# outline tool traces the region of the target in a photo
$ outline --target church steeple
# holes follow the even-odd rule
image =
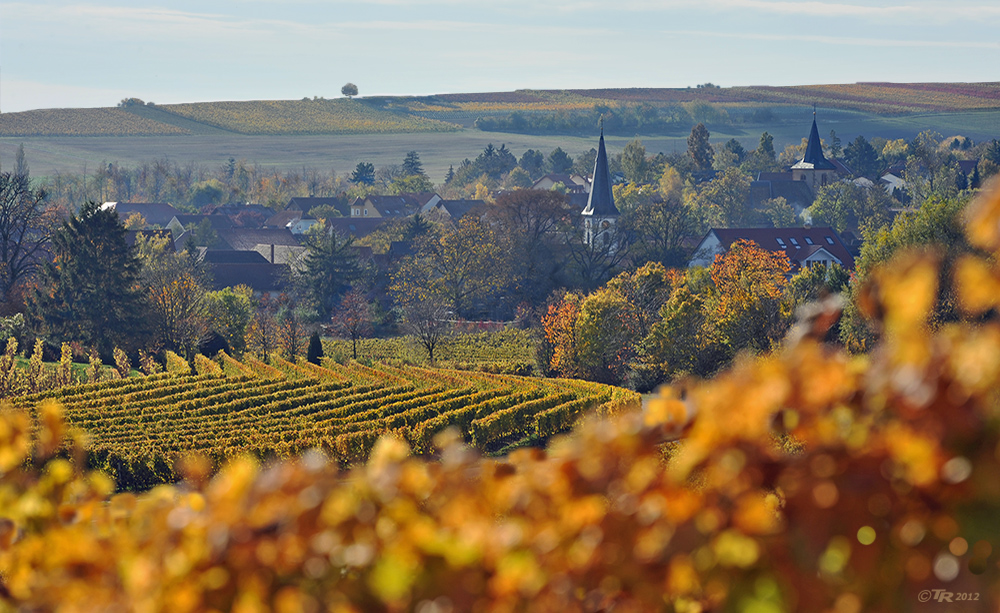
[[[602,126],[590,193],[587,205],[581,215],[599,217],[617,217],[621,215],[615,204],[612,189],[612,185]]]
[[[822,149],[822,144],[819,135],[816,120],[816,114],[814,109],[814,115],[811,129],[805,153],[802,160],[794,167],[807,168],[811,168],[815,170],[835,170],[836,166],[825,158]]]

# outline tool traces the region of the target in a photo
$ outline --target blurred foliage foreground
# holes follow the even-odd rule
[[[832,317],[821,310],[774,356],[742,361],[715,379],[667,391],[642,414],[586,424],[548,449],[516,451],[504,461],[483,460],[448,436],[439,434],[440,460],[418,461],[398,439],[382,438],[367,465],[341,474],[318,454],[264,468],[238,460],[210,481],[203,463],[188,460],[181,485],[110,497],[114,485],[104,475],[79,473],[80,437],[66,432],[57,404],[40,405],[36,419],[9,410],[0,417],[0,594],[7,607],[26,610],[443,611],[645,611],[649,610],[818,611],[995,610],[999,588],[996,520],[1000,507],[997,391],[1000,387],[1000,266],[1000,195],[978,202],[970,213],[969,238],[991,258],[966,257],[947,279],[967,321],[929,326],[942,284],[935,254],[910,252],[870,278],[861,305],[881,326],[882,343],[868,356],[852,357],[819,342]],[[682,443],[662,445],[680,431]]]

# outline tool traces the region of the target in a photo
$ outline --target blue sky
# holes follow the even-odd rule
[[[509,0],[486,2],[447,0],[378,0],[365,2],[305,0],[274,2],[261,0],[152,2],[119,0],[0,2],[0,111],[9,112],[39,108],[112,106],[128,95],[161,103],[219,100],[288,99],[317,96],[336,97],[345,81],[357,83],[362,96],[380,94],[413,95],[540,88],[639,87],[683,87],[708,82],[724,85],[785,85],[871,81],[1000,81],[1000,0],[848,0],[831,2],[772,0]]]

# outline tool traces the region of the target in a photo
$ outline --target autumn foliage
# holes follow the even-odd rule
[[[0,418],[0,571],[3,599],[13,607],[33,610],[118,608],[147,610],[536,611],[946,611],[934,594],[948,592],[977,602],[954,605],[959,610],[994,610],[1000,597],[995,519],[1000,511],[997,389],[1000,384],[1000,324],[992,314],[999,306],[1000,196],[979,202],[970,215],[969,238],[991,257],[967,256],[950,282],[966,315],[983,315],[977,323],[930,324],[940,281],[935,253],[909,251],[870,277],[862,305],[883,331],[882,343],[866,356],[852,356],[822,342],[830,318],[818,317],[796,329],[779,351],[761,358],[743,359],[714,379],[666,390],[641,413],[588,423],[544,451],[519,451],[501,460],[482,460],[447,433],[437,438],[440,461],[415,460],[397,437],[379,440],[369,463],[344,475],[315,454],[263,469],[243,459],[210,481],[199,461],[185,463],[186,483],[144,494],[112,494],[107,477],[82,472],[80,437],[65,432],[57,404],[43,404],[31,413],[5,411]]]

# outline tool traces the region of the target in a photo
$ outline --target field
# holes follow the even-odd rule
[[[488,143],[505,144],[518,157],[529,148],[548,152],[559,146],[573,157],[595,146],[595,138],[495,133],[466,129],[455,132],[357,135],[245,136],[217,130],[184,136],[152,136],[134,137],[90,136],[0,137],[0,166],[9,168],[19,145],[23,144],[33,177],[51,176],[57,173],[93,172],[98,164],[112,162],[132,167],[159,159],[219,168],[231,157],[267,168],[284,171],[311,168],[326,172],[332,169],[340,175],[349,174],[360,160],[379,166],[401,163],[406,151],[417,150],[426,171],[434,183],[442,182],[450,165],[458,166],[464,158],[475,158]],[[833,128],[845,144],[859,135],[910,139],[925,128],[947,136],[962,134],[979,141],[1000,137],[1000,110],[884,116],[853,112],[820,110],[820,125],[824,136]],[[774,138],[774,146],[780,151],[786,144],[799,143],[808,133],[813,108],[804,106],[775,109],[775,122],[756,126],[725,126],[711,128],[713,143],[737,138],[746,146],[755,148],[761,132],[767,130]],[[649,153],[685,151],[686,137],[641,137]],[[607,136],[609,153],[619,153],[632,137]]]
[[[607,414],[638,406],[639,396],[626,390],[580,381],[542,379],[415,367],[341,365],[328,359],[323,366],[274,360],[272,366],[248,357],[243,363],[224,356],[219,362],[199,358],[197,373],[177,369],[173,372],[72,386],[16,399],[14,408],[30,408],[47,399],[57,399],[65,408],[67,423],[87,431],[89,463],[113,475],[122,487],[140,489],[175,480],[175,460],[194,451],[219,461],[243,454],[267,459],[287,457],[318,448],[343,465],[365,462],[377,438],[389,432],[407,441],[417,453],[430,453],[435,435],[453,425],[472,446],[493,453],[529,438],[536,441],[567,430],[581,415],[592,412]]]

